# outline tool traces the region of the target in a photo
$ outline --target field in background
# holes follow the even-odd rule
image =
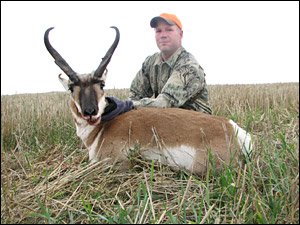
[[[75,128],[68,106],[69,97],[67,93],[23,94],[23,95],[1,96],[1,223],[299,223],[299,83],[282,83],[276,84],[242,85],[209,85],[210,101],[214,114],[232,119],[253,135],[256,150],[250,162],[246,163],[242,159],[238,168],[225,168],[220,172],[216,172],[212,164],[207,174],[202,177],[189,176],[185,171],[175,172],[160,164],[142,160],[137,153],[131,156],[133,166],[127,173],[119,173],[104,161],[89,165],[87,151],[76,134]],[[124,100],[128,98],[129,89],[106,90],[107,96],[114,96]]]

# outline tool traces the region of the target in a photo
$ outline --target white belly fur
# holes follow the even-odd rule
[[[175,148],[172,148],[164,149],[162,153],[161,150],[156,149],[152,150],[142,150],[141,153],[146,159],[153,159],[160,162],[165,164],[169,164],[171,166],[182,168],[187,168],[185,169],[193,171],[193,165],[195,157],[195,153],[196,153],[195,149],[191,147],[183,145],[180,146]]]

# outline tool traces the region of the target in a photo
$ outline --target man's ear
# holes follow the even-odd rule
[[[60,73],[58,77],[59,79],[59,80],[67,92],[68,90],[69,92],[69,88],[68,83],[70,81],[61,77],[61,75]]]

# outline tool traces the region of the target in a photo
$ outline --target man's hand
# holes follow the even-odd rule
[[[106,97],[108,104],[105,109],[101,117],[101,123],[104,123],[115,118],[116,117],[121,114],[130,111],[132,108],[133,110],[133,102],[130,100],[126,100],[124,101],[114,97]]]

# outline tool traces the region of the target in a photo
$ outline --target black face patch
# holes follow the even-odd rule
[[[92,77],[86,81],[82,81],[80,84],[80,88],[79,97],[80,104],[83,115],[87,117],[89,116],[93,116],[97,115],[99,110],[98,107],[99,102],[97,101],[101,98],[99,98],[99,89],[101,89],[102,80],[101,79]]]
[[[81,88],[80,93],[80,103],[83,115],[86,116],[90,116],[97,115],[98,111],[98,100],[96,91],[94,89],[92,84],[88,85],[90,86],[83,87]]]
[[[80,107],[80,111],[82,115],[82,116],[91,118],[97,115],[98,115],[100,109],[98,108],[99,106],[99,102],[101,98],[104,94],[103,88],[105,84],[104,80],[100,78],[92,76],[91,74],[86,74],[88,75],[84,75],[78,76],[79,78],[78,82],[70,82],[69,85],[69,90],[70,90],[73,97],[74,101],[76,101]]]

